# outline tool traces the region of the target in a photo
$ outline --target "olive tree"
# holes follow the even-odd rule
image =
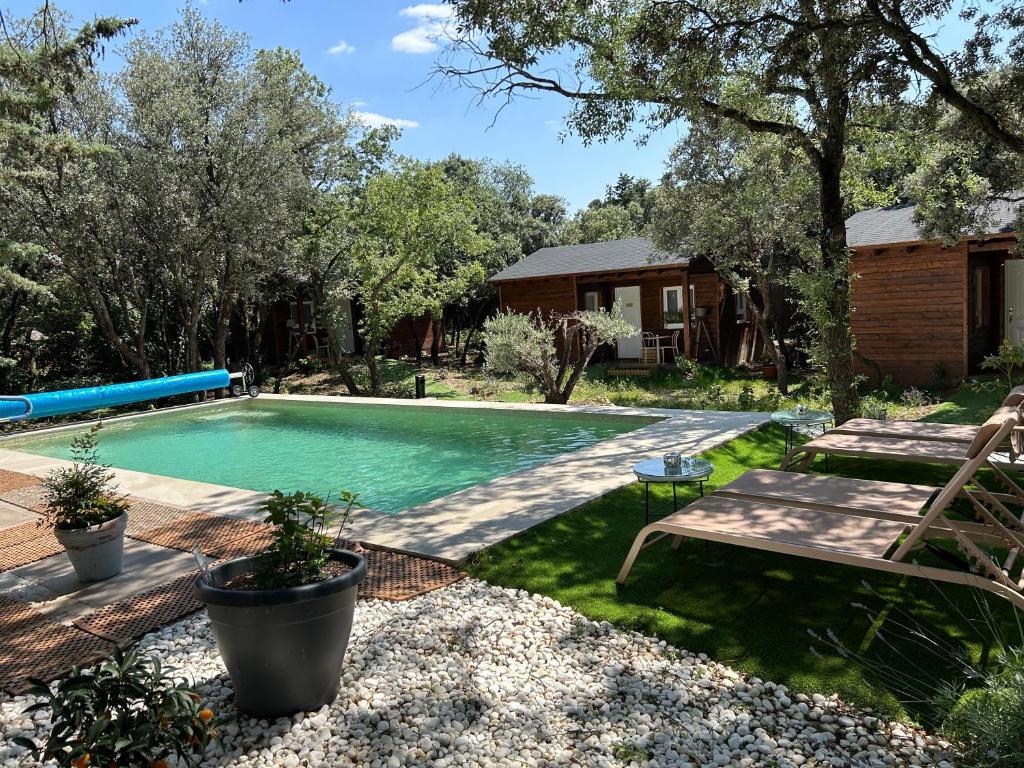
[[[501,375],[525,374],[531,378],[543,395],[546,403],[561,404],[568,403],[572,393],[597,349],[602,345],[613,343],[620,338],[636,335],[636,328],[623,318],[619,306],[615,305],[611,310],[583,311],[544,314],[538,311],[530,315],[512,312],[500,312],[485,323],[483,336],[486,350],[485,371]]]

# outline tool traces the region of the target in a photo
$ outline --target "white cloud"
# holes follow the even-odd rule
[[[400,118],[388,117],[377,113],[355,110],[352,114],[355,120],[370,128],[376,128],[386,126],[393,126],[402,129],[410,129],[420,127],[417,121]]]
[[[354,53],[356,49],[344,40],[339,40],[339,42],[327,50],[327,53],[332,55],[349,54]]]
[[[392,38],[391,48],[396,51],[413,54],[423,54],[430,53],[438,49],[438,39],[446,37],[446,25],[453,18],[455,8],[451,5],[428,3],[421,3],[403,8],[399,15],[416,20],[417,24],[414,28],[398,34]]]
[[[350,106],[354,108],[362,107],[368,105],[368,102],[361,100],[354,100],[350,102]]]

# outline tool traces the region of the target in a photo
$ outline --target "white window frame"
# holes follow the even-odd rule
[[[663,286],[662,297],[662,310],[664,319],[664,313],[669,311],[668,308],[669,304],[668,297],[671,292],[676,292],[678,295],[677,303],[680,314],[684,311],[683,298],[684,297],[682,284],[677,286]],[[663,318],[664,328],[670,329],[683,328],[685,323],[684,322],[672,323],[666,323]]]
[[[586,291],[583,296],[584,300],[584,310],[589,311],[597,311],[600,307],[600,291]],[[589,306],[591,297],[593,297],[593,307]]]
[[[689,307],[688,307],[691,321],[696,318],[696,287],[694,283],[690,283],[688,286],[689,298]]]

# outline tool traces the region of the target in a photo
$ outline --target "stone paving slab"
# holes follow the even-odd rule
[[[65,552],[13,570],[0,576],[0,587],[9,594],[14,594],[33,603],[36,609],[55,620],[66,621],[104,606],[152,589],[197,569],[192,555],[126,538],[123,573],[101,582],[83,583],[78,580]]]
[[[19,506],[0,501],[0,530],[8,528],[28,522],[34,522],[38,520],[38,514]]]

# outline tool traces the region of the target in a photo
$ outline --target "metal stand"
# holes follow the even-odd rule
[[[677,486],[680,483],[695,483],[699,484],[700,497],[704,497],[704,482],[706,478],[702,478],[697,480],[683,480],[671,482],[672,490],[671,512],[662,512],[662,510],[669,505],[667,503],[655,508],[652,516],[659,517],[678,511]],[[652,513],[650,503],[649,494],[650,482],[644,481],[645,492],[644,497],[645,525],[651,523]]]
[[[695,339],[695,348],[697,351],[697,357],[699,360],[701,345],[701,335],[706,341],[707,347],[716,363],[719,361],[718,356],[708,330],[703,319],[698,318]]]

